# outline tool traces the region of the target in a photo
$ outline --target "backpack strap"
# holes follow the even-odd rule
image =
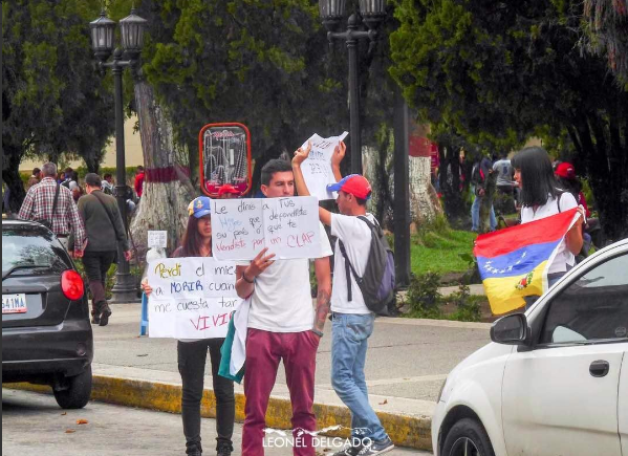
[[[61,184],[57,183],[56,188],[53,206],[52,211],[52,216],[53,220],[54,218],[58,204],[59,197],[60,191],[60,185]]]
[[[100,203],[105,211],[108,217],[113,229],[116,236],[116,241],[120,242],[125,239],[124,238],[119,232],[115,223],[113,219],[113,216],[108,207],[102,199],[94,192],[90,194],[95,197]]]
[[[343,242],[338,238],[339,247],[342,254],[344,258],[345,270],[347,286],[347,296],[348,302],[352,302],[352,291],[350,270],[351,266]]]
[[[560,200],[562,196],[565,192],[563,191],[559,191],[557,197],[557,204],[558,212],[561,213]]]

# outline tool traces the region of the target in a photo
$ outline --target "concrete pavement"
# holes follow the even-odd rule
[[[40,456],[44,453],[48,456],[172,456],[184,454],[184,441],[180,416],[92,402],[85,409],[65,412],[59,409],[53,397],[29,392],[4,389],[2,400],[2,453],[7,456]],[[205,454],[215,454],[215,420],[203,419],[202,424],[202,434]],[[292,453],[281,447],[281,441],[268,441],[265,456],[285,456]],[[317,454],[330,454],[344,440],[321,439]],[[234,432],[234,456],[239,456],[242,436],[242,425],[236,424]],[[386,454],[392,456],[429,455],[429,453],[405,449],[396,449]],[[77,424],[77,420],[86,420],[86,424]]]
[[[489,324],[395,318],[379,318],[376,322],[374,333],[369,342],[366,375],[371,403],[380,416],[397,444],[422,449],[430,449],[429,435],[430,419],[438,392],[449,371],[464,358],[489,341]],[[176,341],[167,339],[152,339],[139,336],[140,305],[113,305],[113,314],[108,327],[94,327],[95,345],[94,374],[96,378],[95,398],[114,403],[177,412],[179,407],[180,383],[176,359]],[[328,322],[327,335],[322,339],[317,358],[316,399],[319,428],[337,424],[349,425],[349,413],[331,387],[330,374],[331,369],[330,336],[331,326]],[[280,368],[269,414],[269,426],[290,429],[290,407],[284,372]],[[239,394],[237,416],[242,420],[244,403],[241,386],[235,385]],[[213,395],[208,391],[204,416],[212,416]],[[208,361],[205,385],[209,389],[212,385]]]

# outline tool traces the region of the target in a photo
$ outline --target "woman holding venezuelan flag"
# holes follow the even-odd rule
[[[514,178],[520,188],[521,204],[521,224],[544,218],[578,207],[578,203],[573,195],[565,189],[561,189],[556,179],[548,153],[542,147],[527,147],[516,154],[512,160],[512,165],[515,171]],[[581,250],[583,245],[582,228],[584,216],[579,218],[565,236],[565,242],[560,246],[554,261],[550,266],[548,273],[548,283],[549,287],[556,283],[575,263],[575,257]]]

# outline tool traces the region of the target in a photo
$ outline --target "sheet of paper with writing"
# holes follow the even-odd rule
[[[149,337],[154,338],[173,338],[181,340],[191,340],[226,337],[231,314],[242,303],[235,290],[235,263],[230,261],[220,261],[213,258],[173,258],[150,261],[148,268],[148,282],[154,290],[149,299]]]
[[[307,159],[302,163],[301,168],[306,184],[311,195],[316,197],[320,200],[335,199],[337,195],[333,192],[327,192],[326,185],[336,183],[331,166],[331,158],[335,148],[339,142],[345,139],[348,133],[345,131],[342,135],[323,138],[316,133],[303,143],[302,148],[306,148],[308,143],[311,142],[312,148]]]

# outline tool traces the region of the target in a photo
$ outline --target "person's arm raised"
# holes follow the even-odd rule
[[[332,169],[336,182],[338,182],[342,179],[342,175],[340,169],[340,165],[345,156],[346,150],[346,146],[343,141],[340,141],[338,145],[334,150],[334,152],[331,158],[331,163]]]
[[[292,165],[296,188],[299,196],[310,196],[310,193],[305,182],[301,168],[301,165],[308,156],[311,149],[311,144],[309,141],[306,149],[299,148],[294,154],[292,161]],[[327,225],[331,225],[331,213],[323,208],[319,207],[319,217],[322,222]]]

